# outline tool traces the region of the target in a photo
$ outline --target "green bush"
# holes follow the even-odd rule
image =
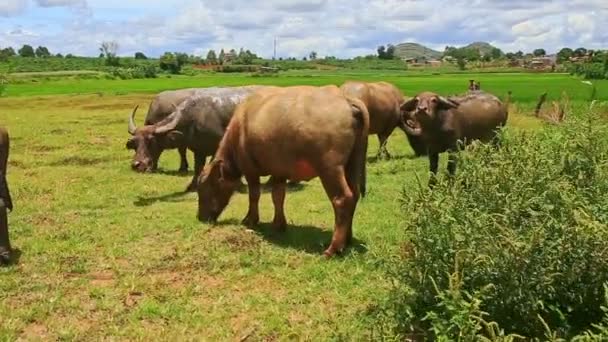
[[[442,181],[432,192],[422,185],[418,191],[403,191],[403,204],[407,239],[397,259],[388,266],[390,276],[396,285],[382,314],[395,333],[405,335],[415,331],[421,331],[442,340],[477,335],[489,336],[487,326],[500,327],[506,332],[533,338],[565,337],[570,338],[590,328],[601,320],[603,300],[608,277],[608,126],[599,115],[590,113],[581,118],[572,118],[563,126],[547,128],[535,133],[505,132],[501,149],[477,143],[459,155],[459,169],[454,179]]]
[[[231,73],[250,72],[254,72],[258,70],[258,66],[252,65],[223,65],[213,68],[218,72]]]
[[[141,65],[143,66],[138,66],[131,68],[127,68],[119,67],[111,69],[111,73],[114,77],[122,79],[135,79],[152,78],[156,78],[158,70],[157,70],[156,66],[152,65]]]
[[[570,64],[568,69],[571,74],[576,75],[582,76],[586,79],[608,79],[608,64],[602,63],[584,63],[580,64]]]
[[[2,97],[5,93],[8,86],[8,79],[5,74],[0,74],[0,97]]]

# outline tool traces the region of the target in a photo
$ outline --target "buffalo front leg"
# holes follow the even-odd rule
[[[205,161],[206,155],[202,153],[194,151],[195,166],[194,169],[194,174],[190,184],[189,185],[186,190],[186,192],[189,192],[196,191],[197,183],[198,178],[205,164]]]
[[[272,199],[274,207],[274,216],[272,224],[273,228],[278,231],[285,231],[286,229],[287,223],[284,212],[284,204],[286,192],[286,179],[271,178],[272,184]]]
[[[430,173],[431,171],[429,182],[429,187],[432,189],[437,182],[436,176],[437,177],[438,166],[439,158],[439,153],[435,152],[431,152],[429,153]]]
[[[356,205],[356,199],[348,184],[344,174],[344,170],[341,166],[338,170],[324,174],[321,178],[322,183],[327,194],[333,206],[335,218],[335,223],[334,232],[330,246],[324,252],[325,257],[330,257],[337,253],[341,253],[347,245],[351,232],[354,209]]]
[[[184,173],[186,173],[187,172],[189,167],[187,157],[187,148],[183,146],[177,148],[180,156],[180,165],[179,172]]]
[[[384,158],[388,159],[392,158],[386,146],[388,141],[388,139],[392,132],[392,129],[391,131],[378,134],[379,144],[379,149],[377,154],[377,158],[380,159]]]
[[[0,199],[0,264],[7,264],[10,262],[11,252],[11,247],[9,239],[8,225],[7,214],[7,209],[2,199]]]
[[[457,156],[455,151],[450,151],[448,155],[448,158],[447,169],[450,176],[454,176],[457,166]]]
[[[259,177],[249,177],[245,176],[248,184],[249,208],[246,216],[241,223],[249,227],[253,227],[259,223],[259,200],[261,195],[260,186],[260,181]]]

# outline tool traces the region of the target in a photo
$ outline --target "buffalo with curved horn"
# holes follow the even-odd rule
[[[207,89],[216,89],[214,88],[188,88],[184,89],[164,91],[156,95],[149,107],[144,121],[144,125],[153,125],[160,122],[176,110],[177,105],[198,92]],[[172,147],[168,146],[158,146],[154,152],[151,162],[151,167],[143,169],[133,166],[134,170],[141,172],[153,171],[157,169],[158,160],[164,149],[177,148],[180,155],[180,172],[187,172],[188,168],[188,164],[186,152],[187,149],[182,143]],[[134,118],[134,114],[138,107],[136,107],[129,120],[128,132],[132,137],[127,141],[126,145],[127,149],[137,150],[138,146],[143,143],[144,137],[138,133]]]
[[[151,125],[136,127],[134,117],[137,107],[133,111],[129,120],[128,132],[134,132],[139,138],[132,164],[133,168],[141,172],[151,171],[162,149],[183,146],[191,150],[194,154],[195,159],[194,176],[186,191],[194,191],[197,177],[205,163],[206,158],[214,154],[237,105],[253,92],[266,87],[262,86],[244,86],[242,87],[208,88],[200,90],[176,106],[173,112],[161,121]]]
[[[421,137],[427,146],[432,176],[428,185],[432,186],[435,182],[435,176],[438,170],[439,153],[449,152],[449,159],[447,167],[450,175],[454,175],[456,168],[456,153],[458,149],[458,143],[468,144],[475,139],[484,142],[495,141],[498,130],[507,124],[508,112],[508,99],[504,104],[495,96],[481,91],[468,94],[464,96],[447,98],[431,92],[422,92],[401,105],[403,126],[409,134]]]

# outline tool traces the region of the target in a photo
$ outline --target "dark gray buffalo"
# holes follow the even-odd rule
[[[136,152],[132,162],[132,167],[141,172],[152,171],[154,159],[162,149],[184,146],[193,152],[195,161],[194,176],[186,191],[194,191],[196,187],[196,180],[205,163],[207,156],[213,156],[237,105],[255,91],[266,87],[263,86],[244,86],[242,87],[210,88],[197,91],[177,106],[171,114],[160,122],[137,128],[134,122],[134,118],[137,108],[134,109],[129,121],[129,132],[133,132],[134,136],[137,140]]]
[[[454,175],[456,168],[456,157],[455,153],[458,149],[458,143],[467,144],[474,140],[485,142],[495,141],[498,130],[507,124],[508,112],[508,105],[509,99],[503,103],[494,95],[479,91],[475,91],[463,96],[446,98],[431,92],[423,92],[401,105],[403,119],[408,123],[404,125],[409,134],[421,137],[428,148],[430,166],[430,170],[433,174],[429,184],[433,186],[438,168],[439,153],[446,151],[450,154],[447,167],[450,175]]]
[[[218,89],[216,88],[188,88],[184,89],[163,91],[157,94],[151,103],[144,121],[144,125],[152,125],[161,121],[170,115],[181,102],[194,95],[199,91],[204,91],[207,89]],[[187,153],[186,155],[187,147],[181,143],[174,147],[177,148],[180,155],[180,172],[187,172],[188,168]],[[126,145],[127,149],[137,150],[138,144],[142,138],[137,131],[130,128],[129,132],[133,137],[129,139]],[[161,144],[152,156],[152,166],[150,171],[156,170],[159,158],[164,149],[169,149]],[[138,168],[134,167],[135,171],[140,171]]]
[[[9,262],[11,257],[11,247],[9,239],[7,214],[9,209],[12,211],[13,207],[6,177],[7,164],[9,151],[9,136],[7,130],[0,126],[0,265]]]

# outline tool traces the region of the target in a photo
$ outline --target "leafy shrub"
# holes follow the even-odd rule
[[[131,68],[122,68],[124,67],[112,68],[111,73],[114,77],[122,79],[134,79],[153,78],[157,77],[157,71],[156,66],[152,65],[141,65],[143,66],[138,66]]]
[[[608,79],[608,63],[583,63],[581,64],[571,64],[569,67],[570,74],[582,76],[586,79]]]
[[[258,67],[253,65],[220,65],[222,66],[216,66],[215,71],[229,73],[251,72],[254,72],[258,70]]]
[[[608,144],[608,125],[598,115],[591,113],[581,118],[570,118],[565,125],[531,133],[505,132],[500,150],[488,145],[475,144],[459,155],[459,170],[452,182],[443,181],[431,192],[424,185],[415,194],[403,192],[403,208],[408,213],[405,225],[408,238],[395,262],[390,263],[389,274],[396,285],[383,312],[394,332],[401,335],[420,330],[439,338],[459,339],[463,336],[490,335],[482,328],[486,319],[507,332],[534,338],[573,337],[599,321],[602,316],[604,284],[608,283]],[[485,319],[481,320],[482,312],[488,313]]]
[[[6,91],[6,90],[8,86],[8,79],[6,75],[2,74],[0,74],[0,97],[2,97]]]

